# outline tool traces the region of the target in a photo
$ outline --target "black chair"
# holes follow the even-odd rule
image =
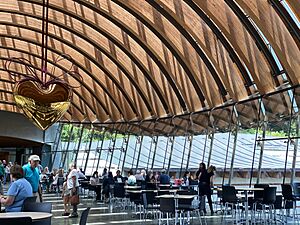
[[[159,209],[160,213],[159,220],[159,225],[161,224],[161,223],[162,216],[165,212],[167,216],[167,225],[169,225],[169,215],[174,214],[176,219],[177,217],[178,219],[177,212],[175,204],[175,199],[172,197],[168,198],[160,198],[160,204]],[[177,220],[175,223],[176,224]]]
[[[293,186],[294,196],[296,199],[296,200],[300,200],[300,182],[295,182],[291,185]]]
[[[0,218],[0,224],[3,225],[32,225],[32,219],[29,217],[19,217],[17,218]]]
[[[141,192],[137,193],[133,192],[129,192],[129,198],[131,203],[134,203],[135,213],[136,211],[137,205],[139,209],[140,218],[141,220],[141,215],[142,211],[141,206],[142,205]]]
[[[256,204],[255,203],[254,210],[256,213],[257,209],[260,209],[263,215],[263,220],[261,220],[265,222],[267,221],[271,221],[272,223],[272,220],[276,221],[276,217],[275,206],[274,207],[276,200],[276,187],[265,187],[263,193],[263,198],[261,202],[258,205]],[[266,212],[268,209],[269,214],[269,218],[267,220],[266,216]],[[256,222],[255,220],[254,222]],[[260,207],[257,207],[258,206]]]
[[[79,225],[86,225],[88,216],[90,209],[90,207],[86,208],[82,213],[80,219]]]
[[[222,187],[222,201],[224,205],[224,211],[222,221],[226,218],[230,207],[231,209],[232,220],[235,220],[238,225],[239,219],[238,214],[239,216],[241,207],[238,204],[242,202],[237,198],[236,194],[236,190],[234,186],[230,186],[224,185]]]
[[[118,205],[121,209],[125,209],[125,205],[126,201],[125,196],[125,191],[124,184],[122,184],[116,183],[113,188],[113,197],[112,201],[114,205],[114,207],[118,207]]]
[[[82,181],[81,183],[80,181],[80,186],[83,191],[83,194],[85,198],[85,190],[88,190],[89,188],[89,181]]]
[[[30,203],[35,203],[37,198],[37,196],[31,196],[33,197],[28,197],[24,200],[21,211],[24,211],[24,205]]]
[[[147,191],[142,193],[142,201],[144,212],[144,219],[146,219],[147,215],[149,212],[150,210],[153,214],[153,211],[157,211],[159,208],[158,204],[157,206],[156,196],[157,196],[155,192],[153,191]],[[154,213],[153,215],[155,215]]]
[[[51,213],[52,209],[52,203],[46,202],[41,203],[35,202],[27,202],[27,203],[23,205],[23,211],[26,212],[44,212]]]
[[[29,202],[23,205],[23,211],[26,212],[42,212],[51,213],[52,209],[52,203],[46,202],[41,203],[33,202]],[[34,225],[51,225],[51,217],[38,221],[36,221],[35,220]]]
[[[199,205],[196,209],[192,203],[194,199],[178,199],[178,201],[177,210],[180,211],[181,214],[179,215],[183,214],[183,220],[184,218],[185,213],[189,213],[195,210],[199,210]],[[198,195],[197,191],[191,190],[179,190],[175,193],[179,195],[193,195],[198,196]],[[204,197],[204,204],[205,204],[205,195]],[[200,218],[200,223],[202,223],[201,219]],[[204,205],[204,209],[205,209],[205,205]]]
[[[293,221],[295,221],[296,207],[296,199],[297,199],[293,194],[292,186],[289,184],[283,184],[281,185],[282,189],[282,194],[284,199],[283,204],[283,209],[285,209],[285,211],[290,210],[288,209],[293,209]],[[287,221],[287,212],[286,214],[286,223]]]
[[[263,190],[261,191],[258,190],[254,191],[254,204],[255,202],[258,203],[262,202],[264,196],[264,192]],[[269,187],[269,185],[267,184],[256,184],[255,183],[254,188],[264,188],[262,189]]]

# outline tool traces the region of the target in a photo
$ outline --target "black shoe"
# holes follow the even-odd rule
[[[68,217],[71,218],[77,218],[78,216],[78,214],[72,214]]]
[[[61,215],[63,216],[69,216],[71,214],[66,212]]]

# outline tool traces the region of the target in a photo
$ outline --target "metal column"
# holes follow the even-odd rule
[[[237,142],[238,134],[238,123],[237,121],[235,128],[233,135],[234,135],[234,139],[233,148],[231,161],[230,170],[229,179],[228,184],[231,185],[231,183],[233,176],[233,170],[234,164],[235,154]]]
[[[295,181],[294,180],[296,173],[295,175],[296,171],[296,167],[295,169],[296,165],[297,156],[298,142],[298,138],[295,139],[291,139],[292,142],[292,140],[294,141],[293,145],[294,143],[294,151],[293,156],[292,169],[291,184]],[[296,137],[299,137],[300,119],[300,115],[297,115],[296,132]]]
[[[256,183],[259,184],[261,175],[261,170],[263,158],[264,148],[265,141],[263,141],[257,140],[257,145],[260,145],[260,151],[259,162],[258,166],[257,179]],[[266,122],[264,118],[264,121],[262,125],[263,132],[262,135],[262,139],[265,139],[267,124],[267,120]]]
[[[89,155],[90,153],[93,140],[94,132],[94,128],[92,128],[91,133],[91,135],[88,149],[87,152],[88,150],[87,155],[86,162],[85,163],[84,172],[86,172],[87,165],[89,160]]]
[[[210,164],[211,157],[213,146],[214,139],[215,129],[213,133],[211,133],[211,136],[207,137],[211,139],[209,153],[207,165],[207,168]]]

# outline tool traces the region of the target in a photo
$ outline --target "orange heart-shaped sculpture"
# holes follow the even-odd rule
[[[68,109],[70,105],[70,101],[72,93],[72,89],[66,85],[59,81],[55,81],[48,84],[43,87],[35,81],[31,80],[24,80],[17,83],[14,89],[14,98],[17,106],[21,108],[26,116],[38,127],[43,130],[45,130],[60,119],[63,115]]]

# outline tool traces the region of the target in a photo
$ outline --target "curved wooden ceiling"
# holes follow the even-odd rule
[[[55,63],[55,59],[62,54],[69,54],[75,61],[75,66],[83,77],[83,82],[80,88],[74,89],[72,105],[62,120],[77,123],[109,124],[116,122],[138,122],[130,127],[121,125],[117,129],[135,132],[153,133],[154,129],[165,134],[178,133],[178,129],[171,129],[176,125],[186,131],[193,129],[200,131],[215,123],[220,127],[230,116],[230,110],[209,110],[224,105],[242,101],[260,95],[269,94],[281,87],[298,85],[300,80],[300,35],[299,26],[289,13],[294,12],[296,18],[300,19],[300,1],[290,0],[281,1],[277,0],[49,0],[49,39],[48,58],[50,67],[55,66],[57,75],[69,68],[70,62]],[[43,0],[11,0],[0,2],[0,58],[2,62],[0,68],[0,110],[19,112],[12,99],[12,90],[14,83],[4,69],[5,60],[10,57],[22,57],[31,61],[39,69],[41,65],[42,9]],[[255,116],[252,111],[259,107],[254,103],[239,105],[242,121],[248,122]],[[286,97],[280,97],[269,100],[287,107]],[[79,81],[68,76],[67,81],[72,85],[77,85]],[[191,113],[204,112],[193,118],[191,123]],[[23,72],[22,66],[14,66],[16,71]],[[158,125],[147,121],[160,121]],[[283,4],[289,5],[289,11]]]

